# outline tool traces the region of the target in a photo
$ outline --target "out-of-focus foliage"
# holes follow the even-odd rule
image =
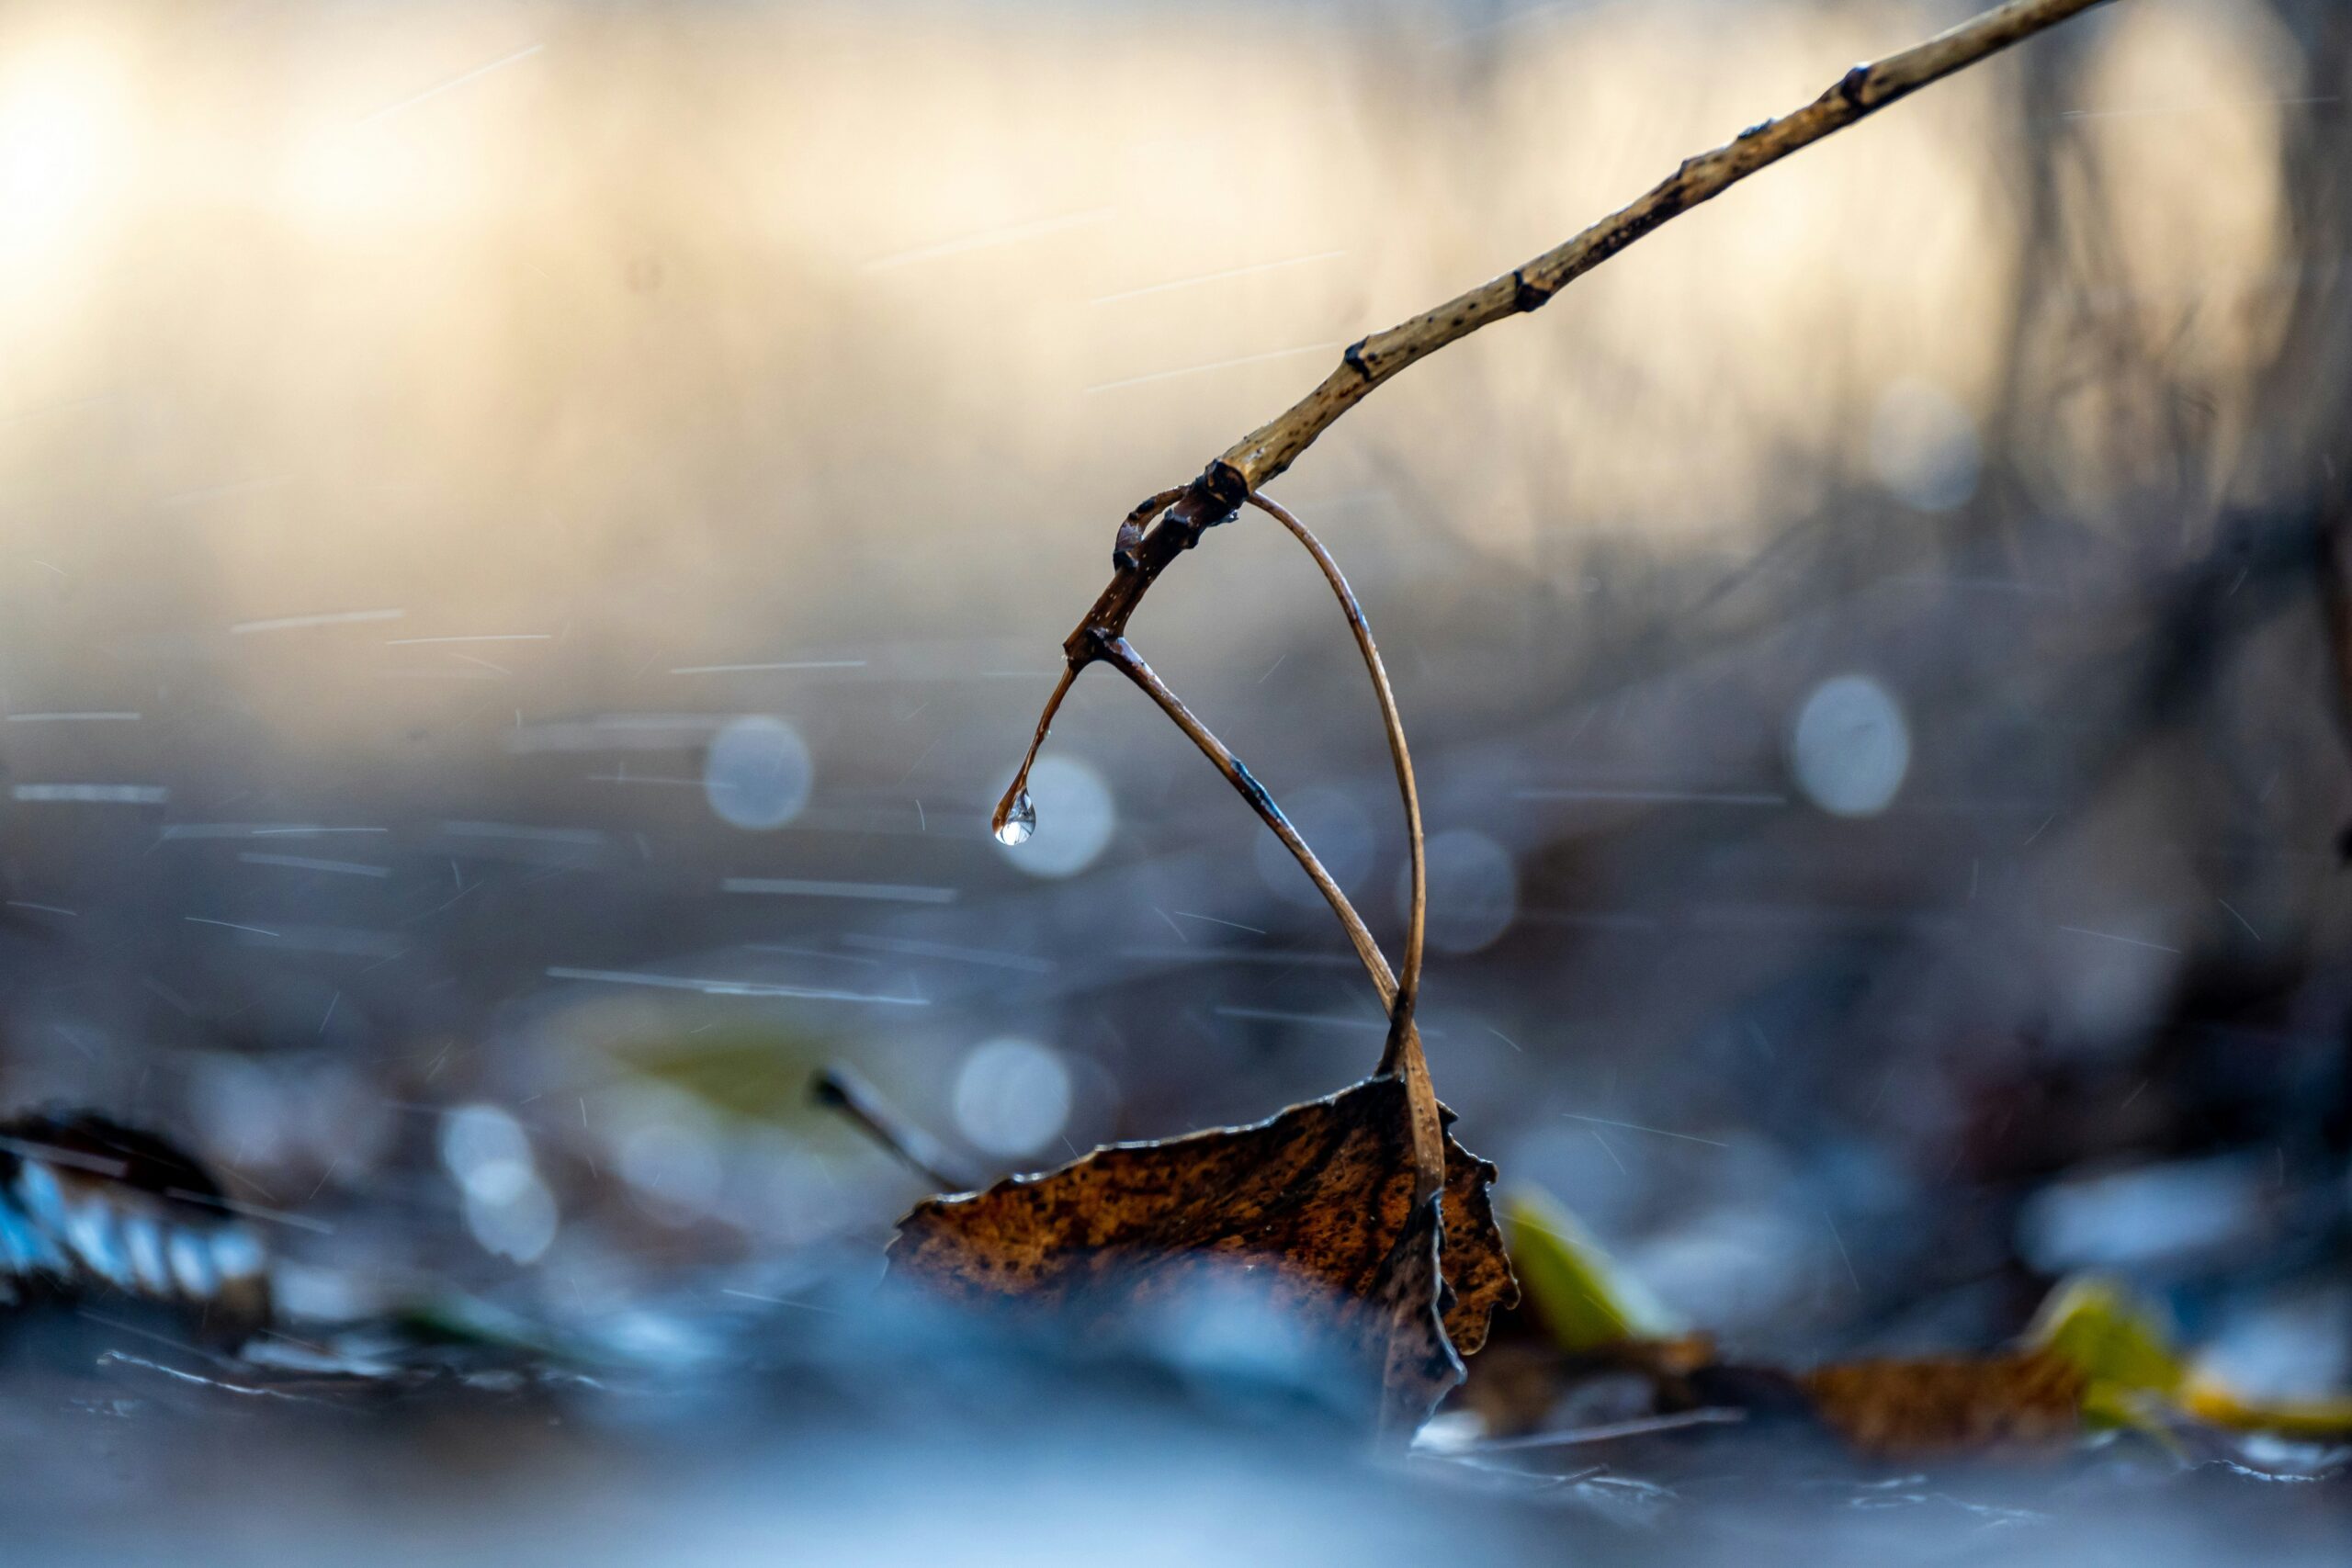
[[[2024,1338],[2028,1345],[2065,1360],[2085,1379],[2084,1407],[2088,1417],[2111,1424],[2145,1426],[2151,1406],[2177,1399],[2188,1377],[2188,1366],[2152,1312],[2112,1280],[2086,1277],[2063,1282],[2039,1310]]]
[[[837,1049],[790,1031],[745,1024],[616,1051],[616,1057],[648,1078],[682,1090],[727,1115],[761,1122],[805,1125],[816,1120],[809,1095],[810,1079]]]
[[[1574,1213],[1544,1191],[1523,1184],[1506,1188],[1501,1216],[1512,1259],[1526,1298],[1561,1349],[1577,1354],[1628,1339],[1665,1339],[1685,1332],[1686,1326],[1601,1247]]]

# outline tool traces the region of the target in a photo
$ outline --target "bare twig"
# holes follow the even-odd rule
[[[1116,668],[1155,701],[1185,735],[1190,738],[1289,850],[1333,910],[1380,994],[1384,1008],[1393,1009],[1398,987],[1395,975],[1362,918],[1269,793],[1230,750],[1197,718],[1124,637],[1107,637],[1096,656]]]
[[[1099,655],[1094,631],[1122,636],[1135,609],[1159,575],[1209,528],[1228,520],[1248,496],[1287,469],[1322,433],[1376,387],[1452,343],[1497,321],[1539,309],[1565,287],[1656,229],[1759,170],[1916,91],[2098,5],[2102,0],[2012,0],[1910,49],[1851,69],[1814,101],[1785,116],[1753,126],[1725,145],[1685,160],[1677,172],[1634,201],[1519,268],[1347,349],[1340,365],[1304,399],[1226,449],[1170,507],[1158,497],[1142,503],[1121,527],[1113,579],[1064,644],[1067,658],[1080,666]]]
[[[948,1151],[939,1141],[892,1108],[872,1086],[843,1065],[832,1064],[820,1070],[810,1082],[811,1102],[841,1112],[910,1169],[942,1190],[972,1190],[984,1184],[983,1179]]]
[[[1407,1087],[1414,1151],[1416,1205],[1438,1222],[1430,1245],[1442,1247],[1442,1129],[1414,1017],[1423,958],[1427,897],[1424,850],[1417,788],[1392,689],[1360,607],[1329,551],[1294,515],[1259,492],[1355,403],[1408,367],[1492,321],[1537,310],[1567,284],[1659,226],[1758,170],[1915,91],[2098,4],[2101,0],[2013,0],[1911,49],[1850,70],[1815,100],[1789,115],[1751,127],[1731,143],[1690,159],[1642,197],[1521,266],[1423,314],[1348,347],[1339,367],[1302,400],[1227,449],[1188,487],[1159,492],[1137,505],[1120,525],[1114,548],[1112,581],[1063,643],[1067,662],[1020,767],[996,809],[992,825],[1000,839],[1017,843],[1035,823],[1025,781],[1058,706],[1086,664],[1108,660],[1145,691],[1211,761],[1297,860],[1336,914],[1391,1014],[1380,1071],[1401,1076]],[[1125,626],[1147,592],[1172,561],[1248,501],[1281,522],[1315,558],[1346,613],[1379,700],[1406,813],[1411,860],[1411,905],[1404,977],[1400,983],[1345,895],[1257,779],[1162,682],[1125,638]]]
[[[1922,87],[2095,6],[2100,0],[2013,0],[1919,44],[1872,63],[1857,64],[1813,102],[1792,113],[1751,127],[1730,143],[1692,158],[1637,200],[1510,273],[1349,348],[1340,367],[1306,399],[1230,446],[1216,462],[1235,470],[1246,490],[1256,490],[1287,468],[1324,430],[1375,387],[1438,349],[1498,320],[1535,310],[1564,287],[1653,230],[1761,169]]]
[[[1392,1031],[1382,1066],[1392,1070],[1408,1050],[1419,1055],[1411,1016],[1418,989],[1425,893],[1416,798],[1391,692],[1360,612],[1329,555],[1296,520],[1258,493],[1351,406],[1402,369],[1492,321],[1538,309],[1564,287],[1648,232],[1747,176],[1916,91],[2097,5],[2101,0],[2012,0],[1912,48],[1850,70],[1808,106],[1750,128],[1728,144],[1690,159],[1647,194],[1510,273],[1347,349],[1340,367],[1301,401],[1226,450],[1188,488],[1159,491],[1135,507],[1119,526],[1113,554],[1114,578],[1064,643],[1067,662],[1020,768],[995,811],[992,826],[1000,838],[1017,842],[1035,821],[1025,781],[1056,713],[1079,671],[1097,659],[1110,659],[1148,693],[1217,764],[1300,862],[1339,917],[1392,1011]],[[1318,560],[1348,613],[1379,694],[1405,797],[1414,849],[1414,906],[1403,996],[1360,918],[1261,787],[1164,685],[1125,639],[1125,626],[1147,592],[1170,562],[1250,500],[1284,523]]]

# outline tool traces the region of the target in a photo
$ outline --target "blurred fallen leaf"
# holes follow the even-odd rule
[[[2093,1275],[2063,1280],[2043,1302],[2022,1338],[2027,1346],[2053,1353],[2076,1367],[2089,1385],[2135,1394],[2176,1395],[2187,1379],[2187,1362],[2171,1343],[2169,1332],[2153,1312],[2116,1282]]]
[[[814,1124],[806,1093],[810,1073],[828,1059],[831,1043],[781,1029],[734,1023],[703,1031],[660,1035],[608,1048],[611,1056],[626,1072],[684,1093],[723,1116],[749,1122],[797,1128]]]
[[[2025,1341],[2071,1360],[2086,1378],[2086,1414],[2094,1423],[2162,1431],[2165,1416],[2176,1415],[2227,1429],[2310,1439],[2352,1438],[2352,1395],[2300,1400],[2267,1400],[2244,1397],[2211,1375],[2197,1373],[2157,1312],[2116,1280],[2083,1275],[2059,1283],[2039,1309]]]
[[[2352,1438],[2352,1395],[2340,1394],[2312,1399],[2254,1400],[2243,1398],[2219,1383],[2195,1380],[2184,1392],[2180,1405],[2190,1416],[2215,1426],[2244,1432],[2259,1432],[2305,1441],[2341,1441]]]
[[[902,1222],[889,1253],[890,1270],[967,1305],[1005,1302],[1054,1309],[1082,1325],[1242,1285],[1287,1320],[1317,1326],[1385,1386],[1414,1420],[1462,1376],[1459,1358],[1484,1344],[1491,1314],[1519,1293],[1487,1196],[1495,1169],[1446,1136],[1442,1230],[1413,1201],[1414,1171],[1405,1084],[1385,1076],[1288,1109],[1262,1122],[1159,1141],[1110,1145],[1057,1170],[1004,1180],[978,1193],[925,1201]],[[1392,1338],[1391,1325],[1402,1317],[1418,1331]]]
[[[1488,1438],[1524,1442],[1544,1426],[1611,1419],[1633,1427],[1646,1418],[1722,1409],[1809,1416],[1860,1454],[1876,1459],[2005,1457],[2064,1450],[2086,1432],[2119,1428],[2137,1433],[2185,1459],[2184,1438],[2194,1425],[2309,1440],[2352,1438],[2352,1398],[2252,1400],[2196,1371],[2159,1314],[2117,1281],[2089,1275],[2060,1281],[2012,1349],[1983,1355],[1858,1359],[1792,1372],[1720,1360],[1708,1337],[1685,1331],[1562,1204],[1536,1189],[1519,1189],[1504,1204],[1514,1261],[1544,1331],[1542,1353],[1532,1352],[1525,1334],[1498,1351],[1464,1393],[1464,1408],[1483,1420]]]
[[[267,1325],[273,1312],[266,1251],[259,1235],[204,1167],[171,1143],[89,1111],[23,1114],[0,1123],[0,1298],[18,1306],[46,1300],[79,1303],[113,1299],[171,1310],[208,1339],[235,1345]]]
[[[1850,1445],[1876,1458],[1910,1458],[1930,1456],[2007,1457],[2067,1448],[2081,1435],[2086,1379],[2078,1365],[2049,1350],[2028,1350],[2011,1354],[1973,1357],[1866,1359],[1827,1365],[1796,1375],[1821,1421]]]
[[[1511,1258],[1529,1300],[1559,1348],[1574,1354],[1628,1340],[1658,1340],[1678,1337],[1688,1327],[1601,1247],[1574,1213],[1539,1189],[1521,1185],[1506,1197],[1503,1213]]]

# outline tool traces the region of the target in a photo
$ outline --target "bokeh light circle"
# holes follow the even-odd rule
[[[813,784],[813,763],[805,743],[791,724],[772,715],[749,715],[730,720],[714,738],[706,755],[703,784],[711,808],[724,822],[747,830],[766,830],[783,826],[797,818],[807,804]]]
[[[1041,758],[1029,775],[1029,795],[1036,816],[1033,833],[1024,842],[999,847],[1013,865],[1023,872],[1044,879],[1072,876],[1091,866],[1107,847],[1117,825],[1117,807],[1110,787],[1099,772],[1086,762],[1064,755]]]
[[[1432,949],[1462,955],[1483,949],[1498,939],[1516,919],[1519,906],[1518,876],[1510,855],[1491,836],[1473,829],[1452,829],[1428,837],[1425,851],[1429,888],[1427,942]],[[1409,915],[1409,865],[1399,869],[1396,896],[1400,917]]]
[[[1911,754],[1910,732],[1900,704],[1883,683],[1865,674],[1846,674],[1826,680],[1813,689],[1799,709],[1791,733],[1790,762],[1798,787],[1816,807],[1836,816],[1859,817],[1876,815],[1893,803],[1907,773]]]
[[[1886,490],[1915,509],[1934,513],[1951,512],[1966,503],[1976,491],[1981,465],[1980,445],[1974,423],[1963,408],[1941,388],[1913,377],[1890,383],[1875,403],[1869,433],[1869,455],[1874,473]]]
[[[1074,1098],[1071,1072],[1058,1054],[1032,1041],[1002,1036],[975,1046],[960,1066],[954,1089],[953,1106],[956,1125],[967,1141],[990,1155],[1010,1157],[1034,1153],[1058,1136],[1069,1122]]]

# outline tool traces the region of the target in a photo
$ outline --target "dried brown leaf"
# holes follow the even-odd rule
[[[1288,1109],[1264,1122],[1159,1141],[1111,1145],[1058,1170],[1004,1180],[978,1193],[925,1201],[902,1222],[889,1253],[891,1270],[961,1303],[1018,1303],[1090,1319],[1123,1314],[1248,1278],[1271,1307],[1328,1331],[1391,1391],[1390,1416],[1417,1415],[1462,1376],[1458,1358],[1483,1346],[1491,1314],[1517,1300],[1517,1288],[1488,1198],[1495,1169],[1448,1136],[1442,1216],[1413,1205],[1414,1166],[1405,1084],[1385,1076]]]
[[[1991,1356],[1860,1360],[1820,1367],[1797,1377],[1821,1420],[1852,1446],[1872,1456],[1892,1458],[1940,1454],[1990,1457],[2063,1448],[2081,1436],[2086,1380],[2074,1362],[2046,1350]]]

